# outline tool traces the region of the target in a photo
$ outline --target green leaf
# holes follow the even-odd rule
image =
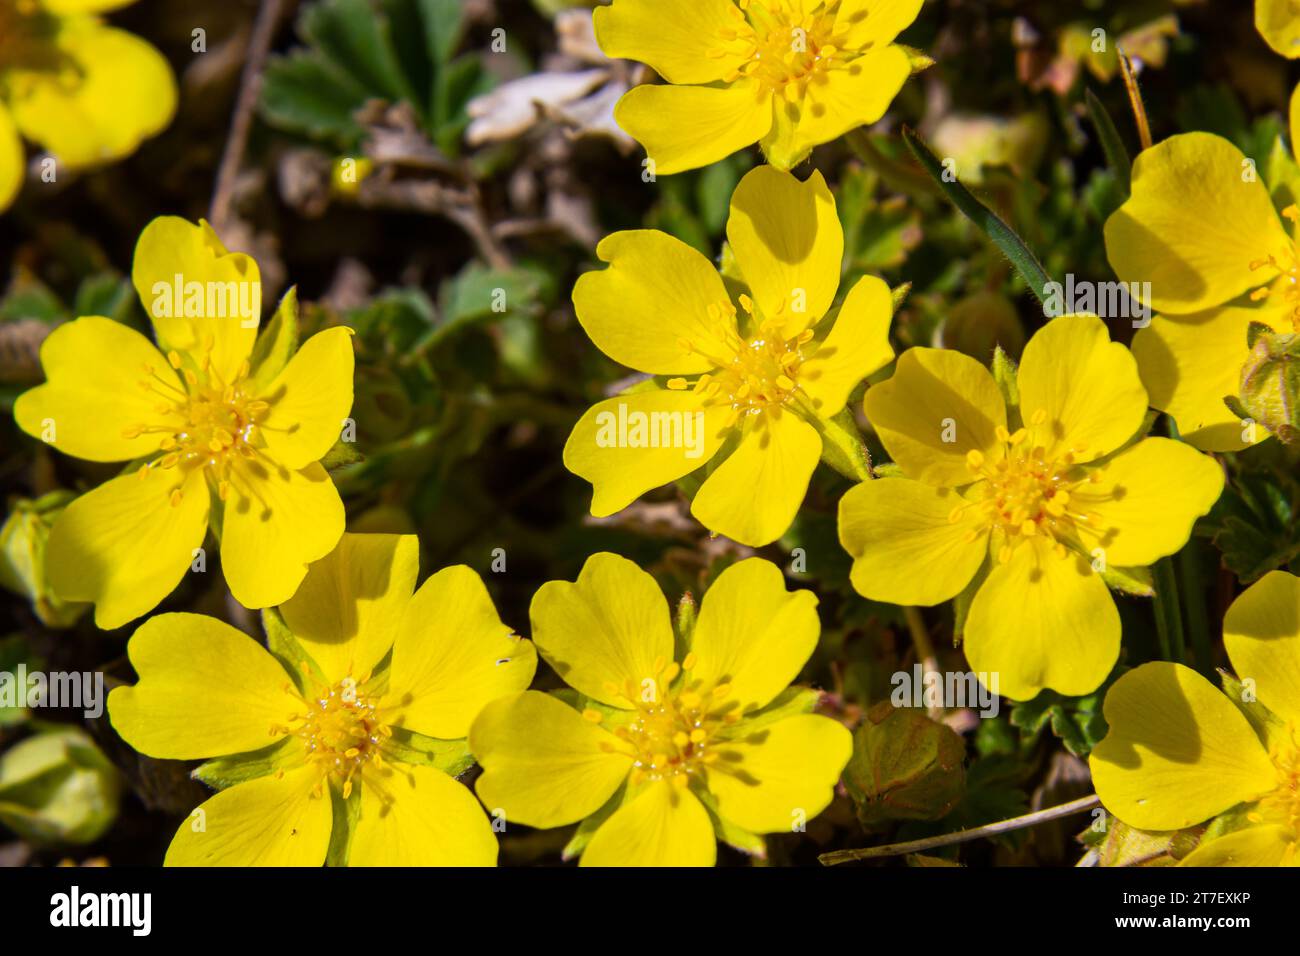
[[[1105,107],[1090,88],[1085,93],[1085,100],[1089,116],[1097,132],[1099,142],[1106,157],[1108,165],[1115,175],[1123,199],[1127,199],[1131,191],[1131,163],[1128,152],[1113,121]]]
[[[369,0],[320,0],[304,8],[298,22],[298,33],[308,45],[318,50],[335,68],[349,76],[371,96],[392,101],[406,100],[420,106],[402,71],[392,40],[388,18],[376,10]]]
[[[844,785],[857,807],[857,816],[865,828],[888,821],[903,820],[937,820],[949,814],[957,805],[965,792],[965,741],[950,728],[930,719],[921,711],[895,708],[887,701],[871,709],[855,733],[853,753],[844,773]]]
[[[352,114],[366,102],[367,91],[346,75],[341,73],[317,53],[298,47],[285,56],[271,58],[265,69],[259,101],[259,112],[271,126],[332,144],[341,149],[356,148],[365,132]]]
[[[284,368],[297,350],[299,341],[299,320],[296,287],[291,287],[284,295],[270,323],[258,335],[249,361],[252,372],[252,384],[257,394],[261,394]]]
[[[1045,302],[1047,287],[1052,281],[1040,263],[1021,238],[999,217],[981,202],[949,172],[911,129],[904,126],[902,133],[904,141],[944,196],[976,225],[1007,257],[1026,284],[1039,300]]]

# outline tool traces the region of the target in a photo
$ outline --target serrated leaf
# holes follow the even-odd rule
[[[367,0],[320,0],[303,8],[298,24],[298,33],[308,45],[314,47],[338,70],[346,74],[371,96],[392,101],[407,100],[419,107],[420,103],[404,77],[391,37],[389,20]]]
[[[341,149],[355,148],[365,132],[353,115],[366,101],[366,91],[345,75],[341,75],[322,56],[298,47],[285,56],[272,58],[265,68],[259,102],[260,113],[271,126],[332,144]]]

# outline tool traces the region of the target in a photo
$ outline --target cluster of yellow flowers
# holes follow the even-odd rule
[[[17,401],[19,426],[73,457],[131,465],[66,508],[49,538],[49,577],[60,598],[94,603],[99,626],[117,628],[148,613],[178,585],[211,530],[233,598],[264,615],[266,646],[212,617],[165,612],[143,623],[128,644],[139,683],[112,691],[110,719],[129,744],[151,757],[207,761],[197,773],[222,788],[179,827],[168,864],[495,864],[499,824],[579,825],[566,853],[592,865],[712,865],[718,840],[747,849],[822,812],[851,753],[850,733],[794,682],[819,641],[817,598],[758,557],[734,564],[676,618],[650,575],[616,554],[592,555],[575,582],[548,582],[531,601],[531,642],[503,625],[480,577],[464,565],[438,570],[418,588],[418,544],[412,536],[345,533],[342,501],[322,463],[352,411],[353,350],[348,329],[320,331],[294,352],[201,290],[260,288],[257,263],[227,251],[208,224],[160,217],[140,237],[132,274],[157,342],[107,318],[83,317],[54,331],[41,350],[47,380]],[[839,532],[857,592],[872,600],[925,607],[965,596],[965,655],[1011,699],[1094,692],[1119,661],[1122,628],[1108,583],[1178,551],[1223,490],[1223,468],[1208,454],[1249,444],[1222,398],[1237,393],[1251,323],[1300,331],[1295,206],[1276,213],[1267,187],[1241,175],[1244,157],[1223,139],[1192,133],[1158,144],[1137,160],[1131,197],[1106,225],[1107,248],[1119,277],[1150,282],[1158,317],[1128,351],[1094,314],[1054,317],[1026,344],[1019,368],[997,374],[955,350],[910,348],[859,406],[893,461],[887,469],[856,463],[859,482],[839,502]],[[884,281],[867,275],[839,296],[844,240],[833,194],[817,171],[802,181],[789,171],[816,146],[881,117],[921,57],[893,41],[917,16],[922,0],[617,0],[594,17],[605,52],[649,63],[668,83],[630,90],[615,114],[662,174],[706,165],[757,141],[770,162],[746,174],[732,195],[721,267],[667,233],[641,229],[606,236],[596,253],[609,267],[582,275],[572,292],[577,318],[595,346],[645,381],[592,407],[572,429],[563,462],[593,487],[592,515],[612,515],[651,489],[705,471],[690,511],[706,529],[758,548],[782,538],[797,515],[818,461],[834,458],[853,390],[896,359],[888,334],[896,299]],[[1260,705],[1248,714],[1181,664],[1150,662],[1122,676],[1105,699],[1110,733],[1090,759],[1103,804],[1131,825],[1167,831],[1215,820],[1188,863],[1300,863],[1300,579],[1275,571],[1240,596],[1225,620],[1227,651]],[[46,40],[73,56],[89,34],[145,60],[153,51],[85,16],[121,3],[38,0],[0,9],[0,61],[9,113],[0,109],[0,203],[16,189],[13,124],[68,158],[115,156],[164,123],[172,101],[156,98],[114,142],[54,143],[38,123],[49,88],[22,73],[29,25],[57,19]],[[539,654],[571,689],[554,695],[529,689]],[[1185,441],[1148,436],[1150,405],[1175,418]],[[158,308],[180,276],[201,293]],[[484,768],[473,793],[454,779],[476,761]]]

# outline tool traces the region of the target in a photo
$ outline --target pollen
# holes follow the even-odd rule
[[[726,80],[730,82],[743,78],[757,80],[764,92],[796,101],[806,93],[808,85],[829,70],[843,66],[848,58],[859,51],[845,50],[845,36],[836,23],[837,2],[825,2],[806,5],[788,0],[739,0],[739,7],[731,7],[735,25],[723,31],[721,46],[711,53],[716,57],[738,54],[745,60]]]
[[[1054,543],[1059,553],[1078,542],[1080,531],[1084,529],[1099,537],[1104,530],[1101,516],[1086,506],[1099,500],[1092,489],[1097,477],[1085,471],[1075,459],[1084,450],[1080,445],[1053,456],[1042,447],[1030,444],[1028,431],[1023,427],[1012,433],[1000,426],[996,437],[1004,445],[1005,454],[991,464],[979,449],[967,452],[966,465],[976,482],[968,502],[954,508],[948,517],[951,523],[958,523],[969,508],[978,508],[988,530],[1002,533],[1005,540],[997,555],[1001,564],[1009,561],[1020,543],[1041,535]],[[1033,424],[1042,424],[1047,415],[1039,411],[1029,418]]]
[[[1257,821],[1283,825],[1292,832],[1296,841],[1300,841],[1300,726],[1291,721],[1280,741],[1271,747],[1270,756],[1276,771],[1277,788],[1261,799],[1256,813]]]
[[[628,722],[613,731],[629,748],[635,759],[631,775],[633,782],[667,779],[678,785],[686,785],[717,758],[716,731],[736,720],[727,697],[730,689],[725,683],[706,688],[689,674],[695,662],[690,655],[680,664],[669,662],[639,685],[629,685],[623,694],[636,705],[635,716]]]
[[[1294,331],[1300,332],[1300,250],[1293,240],[1287,250],[1280,255],[1272,253],[1250,262],[1249,267],[1252,272],[1265,268],[1271,268],[1281,274],[1269,284],[1256,287],[1249,296],[1252,301],[1258,302],[1271,298],[1281,298],[1289,310],[1289,317]],[[1282,210],[1282,214],[1294,227],[1300,223],[1300,206],[1293,204]]]
[[[286,726],[272,728],[272,733],[290,734],[302,741],[307,762],[319,770],[322,782],[333,781],[347,797],[354,783],[367,768],[378,770],[383,764],[382,753],[392,731],[383,721],[375,699],[362,691],[363,682],[346,679],[335,684],[318,684],[312,693],[303,696],[304,710],[289,717]]]

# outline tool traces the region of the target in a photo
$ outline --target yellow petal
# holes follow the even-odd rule
[[[662,780],[650,784],[630,801],[619,808],[593,835],[581,858],[580,866],[617,867],[710,867],[716,862],[716,838],[708,813],[700,802],[689,790]]]
[[[783,574],[773,563],[757,558],[748,558],[724,570],[710,586],[703,599],[694,632],[692,650],[698,659],[690,678],[702,680],[707,688],[723,682],[730,685],[729,700],[739,701],[743,710],[765,706],[795,679],[816,646],[820,629],[816,596],[809,590],[786,591]]]
[[[844,30],[846,48],[856,49],[871,43],[882,45],[890,43],[904,30],[912,24],[920,13],[923,0],[841,0],[835,22],[837,32]]]
[[[616,232],[604,238],[597,247],[598,258],[611,264],[607,270],[586,272],[574,285],[573,300],[578,320],[597,347],[616,361],[640,371],[655,374],[690,374],[711,370],[720,359],[733,354],[724,340],[735,331],[734,320],[711,320],[708,309],[731,303],[719,275],[707,258],[685,243],[655,229]]]
[[[615,554],[601,552],[587,559],[576,582],[548,581],[534,595],[530,609],[533,639],[539,651],[565,682],[583,694],[620,708],[632,706],[625,689],[630,682],[638,693],[643,681],[655,679],[661,666],[673,660],[674,640],[667,601],[654,579],[634,563]]]
[[[348,866],[377,866],[400,867],[428,866],[483,867],[496,865],[498,845],[489,819],[469,788],[435,768],[417,765],[401,765],[378,772],[367,771],[361,786],[361,810],[349,844]]]
[[[1108,259],[1122,282],[1150,282],[1150,303],[1157,311],[1177,314],[1194,312],[1222,304],[1252,288],[1266,284],[1279,273],[1269,265],[1252,271],[1251,263],[1275,254],[1281,262],[1291,245],[1259,177],[1245,178],[1246,159],[1239,149],[1223,138],[1207,133],[1195,132],[1172,137],[1142,152],[1133,164],[1131,197],[1107,220],[1104,231]]]
[[[414,591],[418,573],[419,556],[418,541],[414,535],[344,533],[333,551],[311,565],[295,594],[279,608],[287,626],[331,683],[351,676],[361,681],[390,650],[396,640],[404,613]]]
[[[136,0],[39,0],[39,6],[47,12],[64,16],[81,13],[102,13],[118,9],[136,2]]]
[[[519,639],[500,619],[479,574],[464,565],[445,568],[428,578],[408,603],[393,652],[389,688],[384,705],[395,709],[394,723],[440,739],[464,739],[476,714],[491,700],[527,689],[536,669],[536,654],[532,642]]]
[[[1237,677],[1253,680],[1258,700],[1283,719],[1300,723],[1300,578],[1282,571],[1271,571],[1233,600],[1224,617],[1224,643]]]
[[[912,347],[901,355],[892,378],[868,389],[864,404],[866,414],[890,455],[907,477],[938,485],[958,486],[970,483],[976,477],[966,462],[970,451],[979,451],[991,464],[1005,456],[1005,446],[996,438],[996,427],[1006,425],[1006,409],[997,385],[989,371],[974,359],[954,351]]]
[[[16,127],[8,110],[0,102],[0,214],[12,204],[22,185],[25,175],[25,158],[23,146]]]
[[[275,459],[290,468],[301,468],[322,458],[339,439],[344,422],[352,409],[354,356],[351,328],[331,328],[309,338],[259,398],[270,403],[270,410],[259,429]]]
[[[1275,787],[1275,771],[1262,744],[1241,712],[1207,680],[1186,666],[1167,662],[1149,662],[1121,676],[1107,693],[1103,710],[1110,731],[1095,748],[1089,760],[1095,787],[1105,807],[1131,826],[1152,830],[1174,830],[1201,823],[1241,802],[1255,799]]]
[[[115,478],[74,500],[55,522],[47,545],[47,569],[53,590],[63,600],[96,603],[95,622],[103,630],[119,627],[154,608],[185,576],[206,534],[211,497],[200,471],[192,472],[182,487],[178,504],[169,503],[180,477],[174,469],[153,468],[143,479],[134,473]]]
[[[308,565],[330,553],[344,532],[344,508],[329,474],[316,462],[301,470],[287,469],[263,458],[238,462],[223,513],[221,539],[222,570],[233,595],[245,607],[256,609],[280,604],[292,597],[306,574]]]
[[[634,761],[630,754],[615,752],[621,742],[608,732],[583,718],[577,711],[552,696],[533,690],[497,700],[486,706],[473,723],[469,737],[470,747],[484,771],[475,785],[479,797],[495,818],[499,810],[506,820],[536,827],[556,827],[579,821],[602,807],[623,783]]]
[[[1293,4],[1288,0],[1255,0],[1255,22],[1257,30],[1273,50],[1282,56],[1292,59],[1300,57],[1300,19]]]
[[[1289,136],[1292,146],[1292,156],[1300,155],[1300,141],[1297,141],[1297,135],[1300,131],[1300,85],[1298,83],[1291,96],[1288,113],[1288,121]]]
[[[19,396],[13,412],[20,428],[37,438],[53,437],[49,444],[69,455],[93,461],[124,461],[149,456],[158,450],[161,433],[143,433],[127,438],[123,432],[136,425],[156,425],[170,419],[157,408],[166,400],[142,387],[142,382],[180,398],[184,387],[167,361],[145,337],[130,327],[103,317],[83,317],[55,328],[41,345],[40,356],[48,381]]]
[[[843,250],[843,232],[836,214],[836,203],[820,172],[815,170],[806,182],[769,166],[760,166],[746,173],[733,193],[726,232],[738,266],[758,306],[764,321],[779,321],[782,337],[792,338],[816,322],[828,311],[838,289]]]
[[[1225,406],[1223,397],[1239,395],[1242,369],[1248,359],[1247,328],[1250,322],[1263,319],[1258,309],[1228,306],[1176,317],[1155,316],[1151,325],[1138,331],[1133,340],[1132,350],[1152,406],[1171,415],[1177,422],[1181,438],[1205,451],[1236,451],[1248,447],[1248,435],[1240,419]],[[1254,437],[1261,441],[1269,434],[1258,426]]]
[[[744,62],[742,55],[724,50],[724,44],[734,48],[735,42],[727,43],[722,32],[733,31],[737,24],[731,13],[732,0],[621,0],[608,6],[598,7],[593,14],[595,35],[605,56],[645,62],[669,82],[677,84],[707,83],[723,79]]]
[[[787,531],[803,501],[812,474],[820,458],[822,442],[817,430],[787,409],[773,407],[748,418],[743,436],[737,448],[705,481],[692,502],[691,513],[709,530],[752,547],[759,547],[773,542]]]
[[[1105,584],[1084,559],[1072,553],[1063,559],[1039,536],[1017,546],[1008,562],[996,565],[973,599],[966,622],[964,649],[973,671],[998,677],[997,692],[1014,700],[1030,700],[1046,687],[1067,696],[1081,696],[1095,690],[1111,671],[1119,655],[1121,627],[1118,612]]]
[[[934,487],[911,479],[885,478],[860,483],[844,494],[839,506],[839,537],[842,546],[854,559],[850,577],[853,587],[866,598],[898,604],[932,606],[960,594],[973,577],[987,554],[988,534],[977,507],[968,505],[953,489]],[[957,520],[951,520],[958,508]]]
[[[214,795],[182,822],[166,854],[164,866],[281,867],[316,867],[324,863],[332,829],[332,810],[329,795],[312,796],[319,772],[309,766],[287,772],[281,779],[271,774],[242,783]]]
[[[667,175],[712,164],[756,142],[766,135],[772,124],[772,97],[762,92],[754,81],[743,80],[723,87],[647,85],[637,86],[624,95],[615,107],[614,115],[619,126],[645,148],[656,175]]]
[[[897,45],[882,45],[874,47],[841,68],[814,74],[799,105],[799,114],[794,133],[794,149],[809,150],[816,146],[836,139],[850,130],[877,122],[884,114],[911,73],[911,64],[906,52]]]
[[[1195,520],[1208,512],[1221,493],[1224,481],[1222,467],[1213,459],[1178,441],[1157,437],[1144,439],[1101,467],[1097,484],[1083,484],[1071,497],[1071,507],[1101,516],[1097,529],[1090,522],[1079,525],[1086,550],[1102,547],[1107,563],[1123,567],[1146,566],[1181,549],[1187,543]]]
[[[136,245],[132,276],[135,288],[153,324],[161,346],[193,354],[201,365],[211,344],[211,362],[221,383],[232,384],[252,350],[261,311],[260,273],[255,261],[245,254],[228,252],[209,224],[201,220],[198,226],[176,216],[157,217],[144,229]]]
[[[702,396],[691,390],[680,391],[657,389],[624,394],[593,405],[576,424],[565,445],[563,459],[566,469],[593,484],[592,514],[600,518],[618,512],[647,491],[669,483],[705,465],[721,447],[730,408],[719,404],[704,405]]]
[[[1148,402],[1133,356],[1122,344],[1111,342],[1105,324],[1096,315],[1065,315],[1050,321],[1029,340],[1023,352],[1018,375],[1021,412],[1034,443],[1046,449],[1051,457],[1073,448],[1075,461],[1091,461],[1120,447],[1137,432],[1145,416]]]
[[[893,359],[894,353],[889,341],[889,328],[893,313],[891,293],[885,282],[873,276],[863,276],[852,288],[840,309],[833,328],[813,354],[798,370],[798,385],[808,395],[816,412],[823,417],[832,417],[844,408],[850,393],[857,384]]]
[[[115,730],[137,751],[159,759],[188,760],[235,754],[264,748],[273,742],[270,728],[287,724],[291,715],[302,710],[302,701],[293,691],[290,677],[278,661],[252,638],[218,619],[192,613],[166,613],[150,618],[134,633],[126,649],[140,682],[112,690],[107,707]]]
[[[1183,867],[1275,867],[1300,865],[1300,848],[1293,833],[1281,825],[1266,825],[1248,827],[1202,843],[1178,864]]]
[[[766,726],[738,739],[716,745],[722,757],[708,766],[707,786],[716,798],[719,815],[753,833],[790,832],[818,814],[832,801],[835,786],[852,752],[852,734],[837,721],[818,715],[799,714]]]
[[[52,70],[43,64],[32,68],[9,67],[6,74],[8,101],[18,125],[29,139],[39,142],[61,162],[71,167],[82,167],[116,160],[131,154],[142,141],[158,133],[170,122],[176,107],[177,91],[174,77],[165,58],[154,47],[134,35],[87,18],[62,20],[50,51],[58,66]]]

